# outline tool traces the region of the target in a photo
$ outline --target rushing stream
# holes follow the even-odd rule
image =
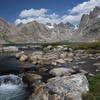
[[[0,76],[0,100],[26,100],[28,96],[28,90],[27,90],[25,85],[23,83],[21,78],[15,75],[2,75],[4,76]]]
[[[29,90],[26,85],[22,82],[22,78],[21,77],[20,78],[18,74],[16,75],[15,76],[14,73],[15,73],[23,69],[23,68],[27,68],[27,65],[30,69],[31,65],[27,64],[22,64],[18,62],[14,56],[0,56],[0,100],[27,100],[27,99],[29,95]],[[13,74],[10,74],[9,76],[9,73],[13,73]]]

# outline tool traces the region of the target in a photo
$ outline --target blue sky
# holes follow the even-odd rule
[[[22,23],[26,24],[25,23],[36,20],[37,21],[41,23],[51,22],[54,23],[65,22],[65,23],[69,21],[69,22],[74,23],[78,23],[83,13],[89,13],[95,6],[99,6],[100,4],[100,0],[0,0],[0,17],[1,17],[8,21],[16,24]]]

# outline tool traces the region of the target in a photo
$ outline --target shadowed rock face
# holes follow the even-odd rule
[[[17,25],[17,26],[6,21],[0,18],[0,43],[7,43],[14,42],[19,43],[36,42],[42,42],[49,41],[47,42],[54,41],[60,41],[64,40],[77,41],[77,40],[82,41],[86,40],[89,41],[97,39],[99,39],[100,35],[100,9],[99,7],[95,7],[93,11],[90,12],[90,14],[84,14],[81,19],[80,23],[77,27],[69,23],[63,23],[55,24],[53,25],[49,23],[45,24],[42,24],[35,21],[27,24],[23,24]]]

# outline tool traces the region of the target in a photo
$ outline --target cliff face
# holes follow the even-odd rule
[[[81,19],[79,26],[78,33],[80,33],[81,37],[83,37],[83,39],[88,40],[96,40],[100,38],[100,8],[99,7],[95,7],[93,11],[90,12],[90,14],[84,14]]]
[[[2,19],[0,19],[0,43],[9,43],[13,42],[16,43],[20,43],[37,42],[43,42],[60,41],[64,40],[75,41],[91,41],[96,40],[100,38],[100,9],[99,7],[95,7],[93,11],[90,12],[90,14],[84,14],[81,19],[80,24],[78,26],[70,24],[71,23],[65,23],[67,24],[62,23],[51,25],[50,23],[44,24],[39,23],[34,21],[27,24],[21,24],[17,26],[6,21]]]

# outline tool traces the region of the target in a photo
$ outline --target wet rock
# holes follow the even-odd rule
[[[100,54],[98,54],[96,58],[99,59],[100,59]]]
[[[28,56],[23,54],[22,56],[21,54],[21,58],[20,56],[19,61],[24,62],[27,60],[28,60]]]
[[[54,76],[68,76],[75,72],[73,69],[65,68],[55,68],[53,69],[48,73]]]
[[[32,83],[36,80],[41,80],[42,78],[42,76],[36,74],[26,73],[23,77],[23,82],[29,85],[29,86],[33,84]]]
[[[59,57],[59,53],[57,52],[50,52],[45,54],[44,53],[43,59],[51,60],[56,59],[60,58]]]
[[[4,47],[2,48],[4,52],[18,52],[18,48],[14,46],[10,46],[8,47]]]
[[[66,63],[65,60],[61,59],[57,59],[59,60],[56,60],[54,61],[60,64],[62,64]]]
[[[64,59],[65,57],[66,59],[67,54],[68,53],[64,52],[60,54],[60,58]]]
[[[37,65],[38,64],[38,60],[36,59],[32,60],[34,61],[31,60],[32,64]]]
[[[64,47],[60,45],[56,47],[57,51],[59,51],[63,50]]]
[[[66,46],[65,48],[64,46],[63,51],[68,51],[69,50]]]
[[[42,59],[43,53],[42,51],[35,51],[37,52],[33,52],[32,55],[30,55],[29,59],[32,63],[35,59],[36,60]]]
[[[80,72],[81,73],[85,75],[89,73],[88,72],[84,70],[81,69],[79,70]]]
[[[48,47],[47,45],[47,49],[50,50],[53,48],[50,44]]]
[[[74,53],[71,52],[67,54],[69,58],[73,58],[74,57]]]
[[[71,58],[65,58],[64,60],[68,62],[72,62],[74,60]]]
[[[75,50],[75,53],[80,53],[80,54],[85,52],[85,50]]]
[[[81,64],[85,64],[87,62],[85,61],[81,61],[77,63]]]
[[[46,83],[41,82],[41,80],[35,80],[31,86],[30,86],[32,93],[32,94],[37,95],[39,93],[41,92],[39,91],[42,91],[45,84]]]
[[[51,62],[51,65],[56,66],[57,64],[57,62]]]
[[[42,91],[36,95],[32,95],[29,100],[82,100],[81,97],[82,94],[87,92],[88,90],[89,92],[88,83],[88,82],[86,78],[83,74],[76,74],[71,76],[57,77],[53,78],[49,80],[49,81],[45,86],[43,90],[44,91]]]
[[[95,63],[92,65],[96,66],[100,66],[100,63]]]
[[[72,48],[68,48],[69,52],[73,52],[73,49]]]
[[[41,60],[40,63],[40,65],[51,65],[51,61],[49,60],[43,59],[45,60]]]
[[[90,57],[91,60],[97,59],[94,57]]]
[[[24,54],[24,51],[20,51],[22,52],[16,53],[16,57],[18,60],[21,56],[22,55]]]

